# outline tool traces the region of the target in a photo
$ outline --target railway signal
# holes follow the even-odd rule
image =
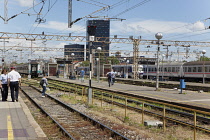
[[[91,36],[95,36],[97,26],[87,26],[87,33]]]

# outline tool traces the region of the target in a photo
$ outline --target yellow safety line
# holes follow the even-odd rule
[[[8,136],[8,140],[14,140],[13,130],[12,125],[11,118],[8,114],[7,118],[7,122]]]

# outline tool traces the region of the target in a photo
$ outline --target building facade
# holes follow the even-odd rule
[[[75,60],[80,61],[84,61],[84,45],[78,44],[71,44],[69,45],[64,45],[64,56],[70,60],[73,59],[75,62]],[[71,54],[74,53],[74,55]]]
[[[110,20],[88,20],[87,22],[87,26],[85,27],[92,26],[96,26],[95,38],[96,37],[109,37],[110,35]],[[105,53],[103,55],[107,57],[109,56],[109,43],[93,42],[92,43],[92,47],[89,41],[89,36],[87,32],[87,39],[88,41],[86,47],[87,45],[87,58],[88,60],[89,52],[89,48],[91,47],[93,51],[94,49],[96,50],[92,52],[95,52],[95,56],[96,56],[100,55],[97,53],[97,47],[101,47],[102,49],[101,53]],[[110,39],[106,40],[109,41],[109,40]]]

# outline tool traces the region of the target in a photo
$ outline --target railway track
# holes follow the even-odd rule
[[[152,116],[154,116],[165,122],[166,127],[168,128],[172,126],[177,126],[177,124],[180,124],[184,126],[190,127],[195,130],[200,130],[204,132],[210,133],[209,124],[210,123],[209,114],[205,115],[199,113],[195,114],[194,115],[194,111],[198,108],[193,108],[193,105],[190,111],[186,109],[190,109],[186,107],[179,108],[176,103],[173,107],[167,107],[167,103],[165,103],[165,107],[164,108],[160,101],[155,101],[147,99],[142,100],[141,98],[137,99],[137,97],[133,98],[132,95],[128,96],[126,96],[123,94],[118,93],[116,94],[112,92],[98,88],[94,88],[93,93],[94,100],[97,100],[101,102],[105,102],[111,104],[117,105],[130,110],[134,110],[142,114],[148,114]],[[64,81],[54,80],[53,81],[49,80],[50,86],[51,89],[55,89],[61,92],[65,92],[63,93],[67,95],[73,93],[75,97],[78,96],[82,96],[81,99],[88,95],[84,91],[84,89],[85,89],[83,85],[74,84],[70,83]],[[164,110],[167,115],[163,114]],[[35,86],[37,82],[35,82],[31,85],[35,84]],[[205,109],[202,111],[201,112],[205,112]],[[160,126],[160,128],[164,127],[165,126]],[[124,102],[126,101],[127,103]],[[195,122],[196,119],[196,124]]]
[[[121,140],[125,140],[129,139],[125,137],[114,130],[111,129],[103,124],[72,108],[68,105],[48,95],[47,97],[43,98],[42,98],[40,93],[38,89],[34,89],[33,87],[25,86],[26,87],[21,87],[22,92],[30,98],[30,99],[35,105],[41,109],[43,113],[44,113],[52,119],[54,123],[58,124],[57,125],[60,129],[65,135],[67,137],[74,140],[78,139],[83,140],[83,139],[88,140],[96,140],[100,139],[101,140],[105,140],[110,139],[108,140],[114,139]]]
[[[162,101],[156,101],[159,103],[151,103],[154,101],[150,99],[145,99],[147,100],[146,102],[138,101],[137,100],[137,99],[141,100],[142,98],[141,97],[137,97],[133,98],[132,95],[126,95],[127,99],[125,98],[123,92],[122,95],[118,94],[117,96],[113,96],[113,92],[111,93],[107,91],[100,92],[101,89],[97,88],[96,89],[94,93],[94,98],[105,101],[111,104],[113,104],[137,111],[141,113],[149,114],[157,117],[161,120],[165,119],[169,122],[172,122],[172,124],[181,124],[185,126],[186,126],[210,133],[210,130],[208,125],[210,124],[210,118],[209,120],[210,115],[208,113],[209,109],[193,106],[176,103],[170,102],[170,103]],[[76,92],[77,94],[81,94],[82,90],[79,85],[71,84],[69,82],[68,87],[66,82],[59,81],[57,80],[54,81],[49,83],[51,83],[51,87],[65,92],[71,91],[72,92]],[[131,104],[134,103],[138,106],[144,104],[144,108],[143,109],[138,107],[130,106],[129,105],[129,104],[125,105],[125,100],[126,100],[126,102]],[[197,113],[195,116],[194,111],[206,112],[208,114]],[[163,104],[169,104],[173,106],[171,107],[163,107]],[[167,112],[167,116],[163,114],[164,110]],[[193,122],[195,118],[197,123],[195,126],[194,122]],[[118,101],[113,101],[113,99],[117,99]]]

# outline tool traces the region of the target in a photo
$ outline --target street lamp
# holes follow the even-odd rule
[[[205,84],[205,66],[204,55],[206,52],[206,50],[202,50],[203,58],[203,84]]]
[[[73,62],[73,58],[75,54],[73,53],[71,53],[72,61],[72,76],[74,76],[74,69]]]
[[[126,65],[126,70],[127,68],[126,73],[126,79],[128,79],[128,68],[129,60],[127,60]]]
[[[31,79],[31,58],[30,55],[28,60],[29,66],[29,70],[28,68],[29,72],[28,79]]]
[[[63,60],[64,62],[64,67],[63,72],[64,70],[64,76],[63,74],[64,78],[67,78],[66,71],[66,57],[65,55]]]
[[[126,71],[127,63],[126,58],[124,58],[126,65],[126,67],[124,67],[124,75],[123,75],[125,79],[126,77]]]
[[[28,61],[29,59],[29,73],[28,77],[30,80],[31,76],[31,70],[32,72],[31,66],[32,54],[32,50],[33,42],[32,41],[35,41],[35,39],[27,39],[25,40],[31,41],[31,47],[31,51]]]
[[[97,47],[97,49],[99,52],[99,58],[97,60],[98,67],[97,78],[98,82],[100,82],[100,53],[102,49],[101,47]]]
[[[162,54],[162,80],[163,82],[164,74],[164,68],[163,61],[165,56],[166,55]]]
[[[160,40],[163,36],[162,33],[159,33],[155,34],[156,39],[158,39],[158,43],[157,41],[158,45],[157,52],[157,67],[156,70],[157,68],[156,77],[156,90],[158,90],[159,86],[159,58],[160,44]]]

